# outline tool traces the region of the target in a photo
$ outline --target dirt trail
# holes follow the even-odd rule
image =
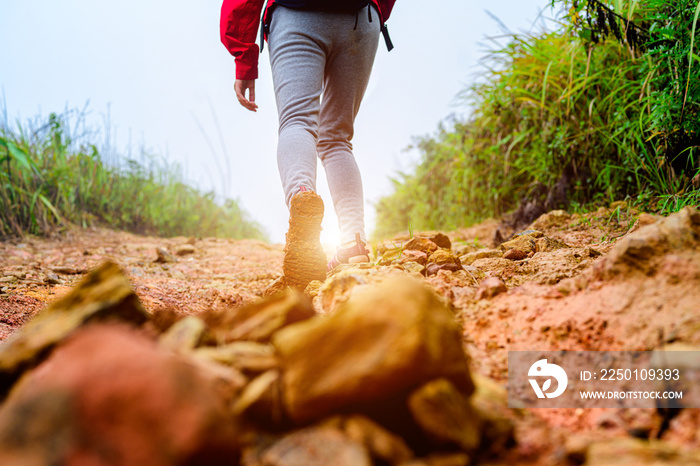
[[[619,204],[590,214],[572,215],[557,210],[544,215],[513,241],[498,248],[491,243],[498,222],[492,221],[445,235],[430,233],[415,234],[433,240],[422,242],[400,237],[381,243],[375,251],[378,265],[346,268],[331,276],[323,285],[313,282],[307,290],[318,313],[328,313],[358,290],[393,274],[408,274],[424,280],[448,303],[462,322],[465,347],[470,357],[472,373],[487,377],[502,385],[506,384],[508,350],[649,350],[680,343],[700,348],[700,220],[695,212],[685,224],[668,222],[652,231],[647,226],[660,225],[663,219],[631,210]],[[0,243],[0,341],[8,337],[50,302],[69,290],[86,271],[108,259],[117,263],[128,275],[136,293],[148,311],[172,310],[181,315],[193,315],[208,310],[236,308],[256,301],[282,272],[282,246],[255,241],[240,241],[206,238],[153,238],[106,230],[75,230],[62,239],[27,238],[17,242]],[[658,433],[665,418],[654,410],[581,409],[534,410],[516,424],[521,460],[530,454],[533,463],[557,463],[556,446],[574,432],[597,438],[630,438],[630,432]],[[700,415],[697,410],[685,410],[672,420],[661,438],[682,451],[700,449]]]

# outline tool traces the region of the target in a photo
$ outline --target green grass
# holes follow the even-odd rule
[[[614,28],[607,24],[608,36],[601,36],[587,22],[581,20],[586,2],[581,1],[574,5],[567,1],[556,1],[565,5],[564,25],[551,32],[513,36],[508,44],[491,52],[484,59],[485,66],[479,84],[472,85],[461,94],[462,103],[471,110],[468,118],[441,125],[436,134],[418,138],[412,147],[420,153],[420,161],[413,172],[400,174],[394,179],[394,192],[377,203],[377,237],[389,236],[411,224],[416,230],[453,229],[512,211],[524,200],[542,199],[557,186],[567,186],[566,198],[548,207],[588,209],[626,198],[639,208],[668,214],[686,205],[698,205],[700,196],[690,181],[699,171],[693,141],[700,127],[700,79],[687,81],[687,70],[698,64],[693,54],[697,20],[696,0],[683,0],[688,13],[678,15],[669,1],[651,0],[643,2],[609,1],[610,7],[630,18],[647,18],[666,27],[665,42],[653,42],[644,51],[631,48],[623,34],[613,35]],[[678,156],[678,133],[684,133],[683,171],[672,168]],[[626,25],[616,18],[618,31],[626,31]]]
[[[151,155],[141,154],[141,162],[121,156],[107,163],[96,146],[96,132],[84,131],[79,135],[73,134],[80,125],[80,113],[71,130],[69,118],[71,113],[63,115],[51,114],[46,121],[31,125],[17,125],[16,129],[10,129],[6,123],[0,127],[0,237],[21,236],[26,234],[45,235],[59,232],[70,224],[86,227],[97,225],[139,233],[163,236],[209,236],[239,238],[265,238],[261,227],[251,220],[234,200],[227,199],[223,205],[216,203],[214,193],[204,193],[185,184],[181,169],[176,165],[161,161]]]

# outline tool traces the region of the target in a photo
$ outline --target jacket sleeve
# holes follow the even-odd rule
[[[221,41],[230,53],[235,57],[236,73],[236,79],[247,80],[258,79],[258,71],[259,46],[255,43],[264,0],[224,0],[221,9],[220,29]]]
[[[378,6],[381,13],[382,19],[383,21],[387,21],[389,18],[393,9],[396,0],[375,0]]]

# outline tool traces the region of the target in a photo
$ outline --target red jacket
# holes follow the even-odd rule
[[[260,18],[263,6],[266,2],[265,18],[270,7],[276,0],[223,0],[221,12],[220,27],[221,41],[231,54],[235,57],[236,69],[236,79],[247,80],[258,79],[258,67],[259,47],[256,43],[257,33],[260,23]],[[394,6],[395,0],[370,0],[372,4],[376,6],[380,14],[382,24],[388,19]]]

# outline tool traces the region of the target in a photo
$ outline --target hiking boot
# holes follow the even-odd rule
[[[283,270],[286,283],[289,286],[303,291],[312,280],[324,281],[326,277],[326,257],[320,242],[321,225],[324,212],[324,206],[321,197],[303,186],[300,191],[291,199],[289,229],[286,235],[286,241],[284,252]]]
[[[327,270],[330,271],[342,264],[349,264],[366,263],[370,262],[369,251],[361,240],[359,233],[356,233],[355,241],[355,245],[348,248],[340,248],[335,255],[327,265]]]

